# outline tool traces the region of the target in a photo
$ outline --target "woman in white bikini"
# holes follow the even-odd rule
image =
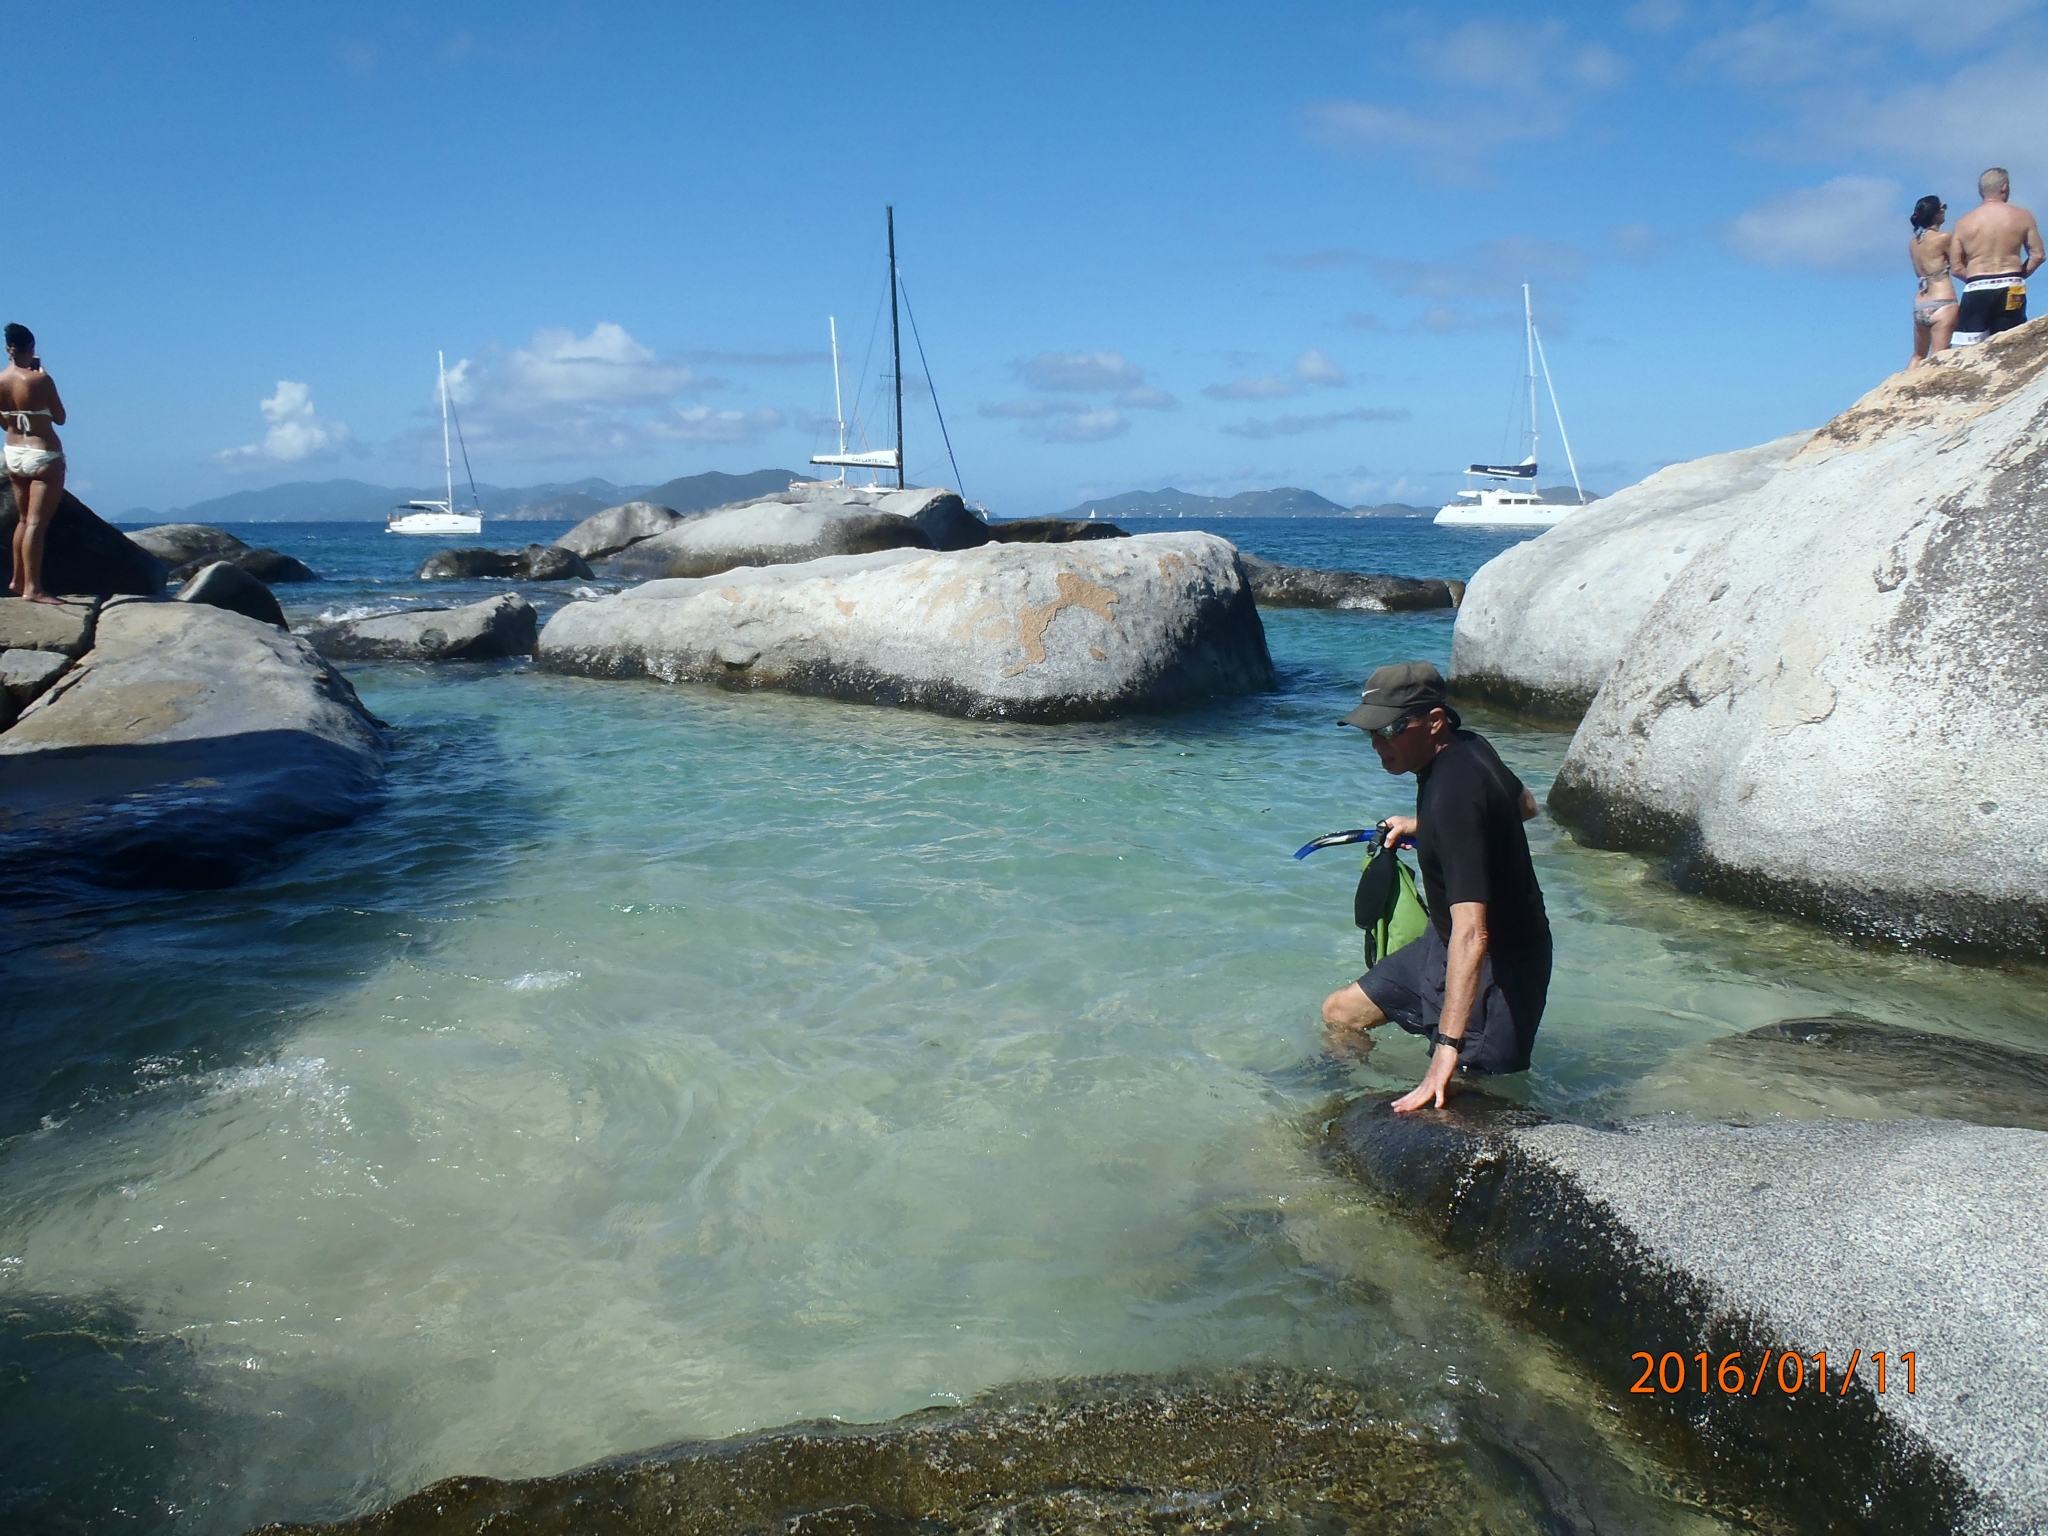
[[[1930,195],[1918,199],[1911,216],[1913,231],[1908,252],[1918,284],[1913,308],[1914,352],[1909,368],[1925,362],[1931,353],[1948,349],[1959,315],[1957,294],[1950,273],[1949,251],[1951,236],[1941,228],[1948,210],[1938,197]]]
[[[31,601],[54,604],[61,601],[41,588],[43,550],[49,524],[63,498],[65,464],[63,450],[53,428],[66,422],[66,413],[54,383],[35,355],[35,337],[25,326],[8,323],[4,335],[11,366],[0,372],[0,418],[5,420],[4,462],[18,516],[12,541],[12,568],[9,591]]]

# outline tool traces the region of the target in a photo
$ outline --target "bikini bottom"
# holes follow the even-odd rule
[[[10,477],[24,479],[38,478],[51,468],[63,462],[64,456],[61,450],[44,448],[32,443],[6,443],[3,449],[6,472]]]

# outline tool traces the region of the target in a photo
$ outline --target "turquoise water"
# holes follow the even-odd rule
[[[821,701],[543,676],[522,665],[350,668],[395,743],[387,809],[228,893],[73,895],[8,918],[6,1076],[0,1083],[0,1370],[0,1514],[57,1528],[210,1531],[359,1510],[449,1473],[539,1474],[636,1447],[829,1415],[872,1421],[1024,1378],[1268,1362],[1328,1368],[1398,1395],[1422,1432],[1478,1411],[1552,1426],[1588,1478],[1635,1478],[1654,1500],[1662,1473],[1615,1431],[1598,1393],[1318,1160],[1317,1131],[1335,1095],[1413,1083],[1422,1048],[1395,1038],[1353,1065],[1325,1055],[1317,1005],[1359,968],[1344,855],[1288,856],[1303,840],[1413,803],[1337,716],[1380,662],[1449,653],[1448,615],[1266,614],[1280,691],[1168,718],[1066,728],[1002,727]],[[1873,952],[1671,892],[1634,859],[1582,850],[1541,818],[1531,834],[1558,937],[1558,974],[1526,1097],[1558,1113],[1887,1114],[1801,1082],[1739,1083],[1702,1067],[1707,1041],[1783,1017],[1842,1012],[2048,1048],[2040,978]],[[357,528],[238,529],[333,578],[281,593],[295,622],[422,599],[408,571],[433,545]],[[1225,530],[1269,559],[1461,577],[1506,540],[1416,527],[1302,521]],[[1569,738],[1475,715],[1541,798]],[[1666,1499],[1661,1528],[1697,1529],[1701,1517]]]

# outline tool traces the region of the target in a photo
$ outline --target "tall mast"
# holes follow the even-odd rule
[[[1538,447],[1537,382],[1536,377],[1535,333],[1529,283],[1524,282],[1523,287],[1525,306],[1525,333],[1527,382],[1529,395],[1529,458],[1536,459]]]
[[[901,364],[896,255],[893,220],[893,204],[887,210],[890,293],[892,328],[892,356],[894,368],[898,488],[905,486]]]
[[[835,392],[835,417],[837,425],[838,452],[843,457],[846,453],[846,440],[839,358],[836,334],[836,317],[827,316],[830,329]],[[845,479],[843,467],[840,479]]]
[[[444,471],[446,496],[445,507],[451,514],[453,509],[452,484],[452,454],[450,446],[448,400],[445,371],[445,354],[437,349],[437,363],[444,442]]]
[[[1566,427],[1564,423],[1540,338],[1531,327],[1531,333],[1534,338],[1537,356],[1542,366],[1545,382],[1552,403],[1553,413],[1558,422],[1562,441],[1580,505],[1585,505],[1587,500],[1577,470]]]

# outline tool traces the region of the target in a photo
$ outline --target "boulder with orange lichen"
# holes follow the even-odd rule
[[[973,718],[1057,723],[1163,710],[1272,687],[1273,671],[1262,627],[1234,547],[1211,534],[1175,533],[1068,544],[993,544],[950,552],[899,549],[732,570],[710,577],[653,581],[610,598],[570,604],[553,616],[540,638],[537,662],[547,671],[711,684],[734,690],[769,689],[917,708]]]

